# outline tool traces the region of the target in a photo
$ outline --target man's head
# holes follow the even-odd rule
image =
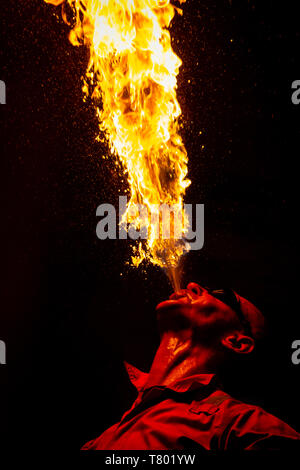
[[[156,307],[161,335],[167,331],[173,331],[177,334],[185,333],[192,338],[193,343],[209,347],[219,351],[229,350],[241,354],[251,353],[254,348],[256,340],[260,338],[263,334],[265,321],[263,315],[253,304],[230,289],[222,289],[216,290],[204,288],[195,283],[190,283],[186,288],[172,294],[169,299],[161,303]]]

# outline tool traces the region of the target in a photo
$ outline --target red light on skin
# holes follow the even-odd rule
[[[157,305],[156,310],[160,310],[164,308],[168,308],[173,306],[177,306],[185,304],[190,304],[192,300],[192,299],[188,292],[183,290],[177,292],[172,294],[169,298],[170,299],[161,302]]]
[[[184,305],[191,304],[195,302],[201,298],[202,293],[207,291],[203,288],[197,284],[192,282],[188,284],[187,289],[181,289],[171,294],[168,300],[163,301],[157,305],[156,310],[159,310],[163,308],[168,307],[179,305]]]

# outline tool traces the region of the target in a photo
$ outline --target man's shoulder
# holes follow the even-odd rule
[[[199,405],[207,406],[211,405],[212,409],[220,410],[228,412],[223,417],[230,415],[233,416],[248,415],[250,416],[254,414],[256,415],[256,418],[263,417],[269,418],[269,420],[273,420],[280,421],[280,419],[275,416],[270,412],[265,410],[262,406],[244,401],[233,396],[226,392],[221,389],[216,389],[218,390],[213,391],[210,395],[201,401],[198,401]]]
[[[197,402],[198,407],[197,412],[206,412],[215,415],[215,425],[222,435],[222,439],[224,439],[228,442],[234,442],[237,438],[241,441],[245,441],[245,448],[247,443],[251,449],[251,443],[270,440],[275,441],[279,440],[294,441],[300,442],[300,434],[281,419],[269,412],[259,405],[248,403],[233,397],[221,390],[216,390],[203,400]]]

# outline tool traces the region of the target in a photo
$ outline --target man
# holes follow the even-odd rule
[[[233,398],[223,391],[217,379],[217,374],[233,356],[251,354],[258,339],[264,334],[264,318],[259,310],[251,303],[230,289],[213,290],[204,288],[195,283],[190,283],[187,288],[171,295],[169,299],[159,304],[156,308],[161,341],[148,375],[126,364],[131,380],[138,390],[138,396],[132,406],[123,416],[120,422],[111,427],[99,437],[83,446],[83,450],[103,449],[124,450],[164,450],[181,449],[228,450],[286,449],[300,446],[300,434],[282,421],[257,406],[246,404]]]

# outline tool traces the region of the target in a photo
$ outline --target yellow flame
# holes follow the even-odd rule
[[[181,10],[170,4],[169,0],[65,0],[75,13],[75,20],[70,35],[70,40],[73,45],[86,44],[90,50],[90,57],[83,88],[84,94],[89,95],[92,91],[92,97],[101,101],[101,106],[96,105],[100,131],[104,133],[109,143],[112,154],[119,157],[130,187],[130,198],[126,215],[132,220],[135,204],[144,204],[148,209],[148,216],[140,217],[136,227],[147,227],[148,239],[137,245],[132,261],[137,266],[144,258],[161,267],[177,266],[180,258],[188,249],[188,245],[181,239],[175,237],[173,229],[171,239],[166,239],[157,234],[151,221],[150,214],[159,216],[158,205],[165,204],[183,208],[183,198],[186,187],[191,183],[187,178],[187,153],[179,133],[178,119],[181,114],[181,109],[176,97],[177,79],[181,61],[172,49],[170,34],[168,28],[176,10],[181,14]],[[188,222],[183,210],[183,220],[181,234],[185,233]],[[59,5],[64,0],[44,0],[48,3]]]

